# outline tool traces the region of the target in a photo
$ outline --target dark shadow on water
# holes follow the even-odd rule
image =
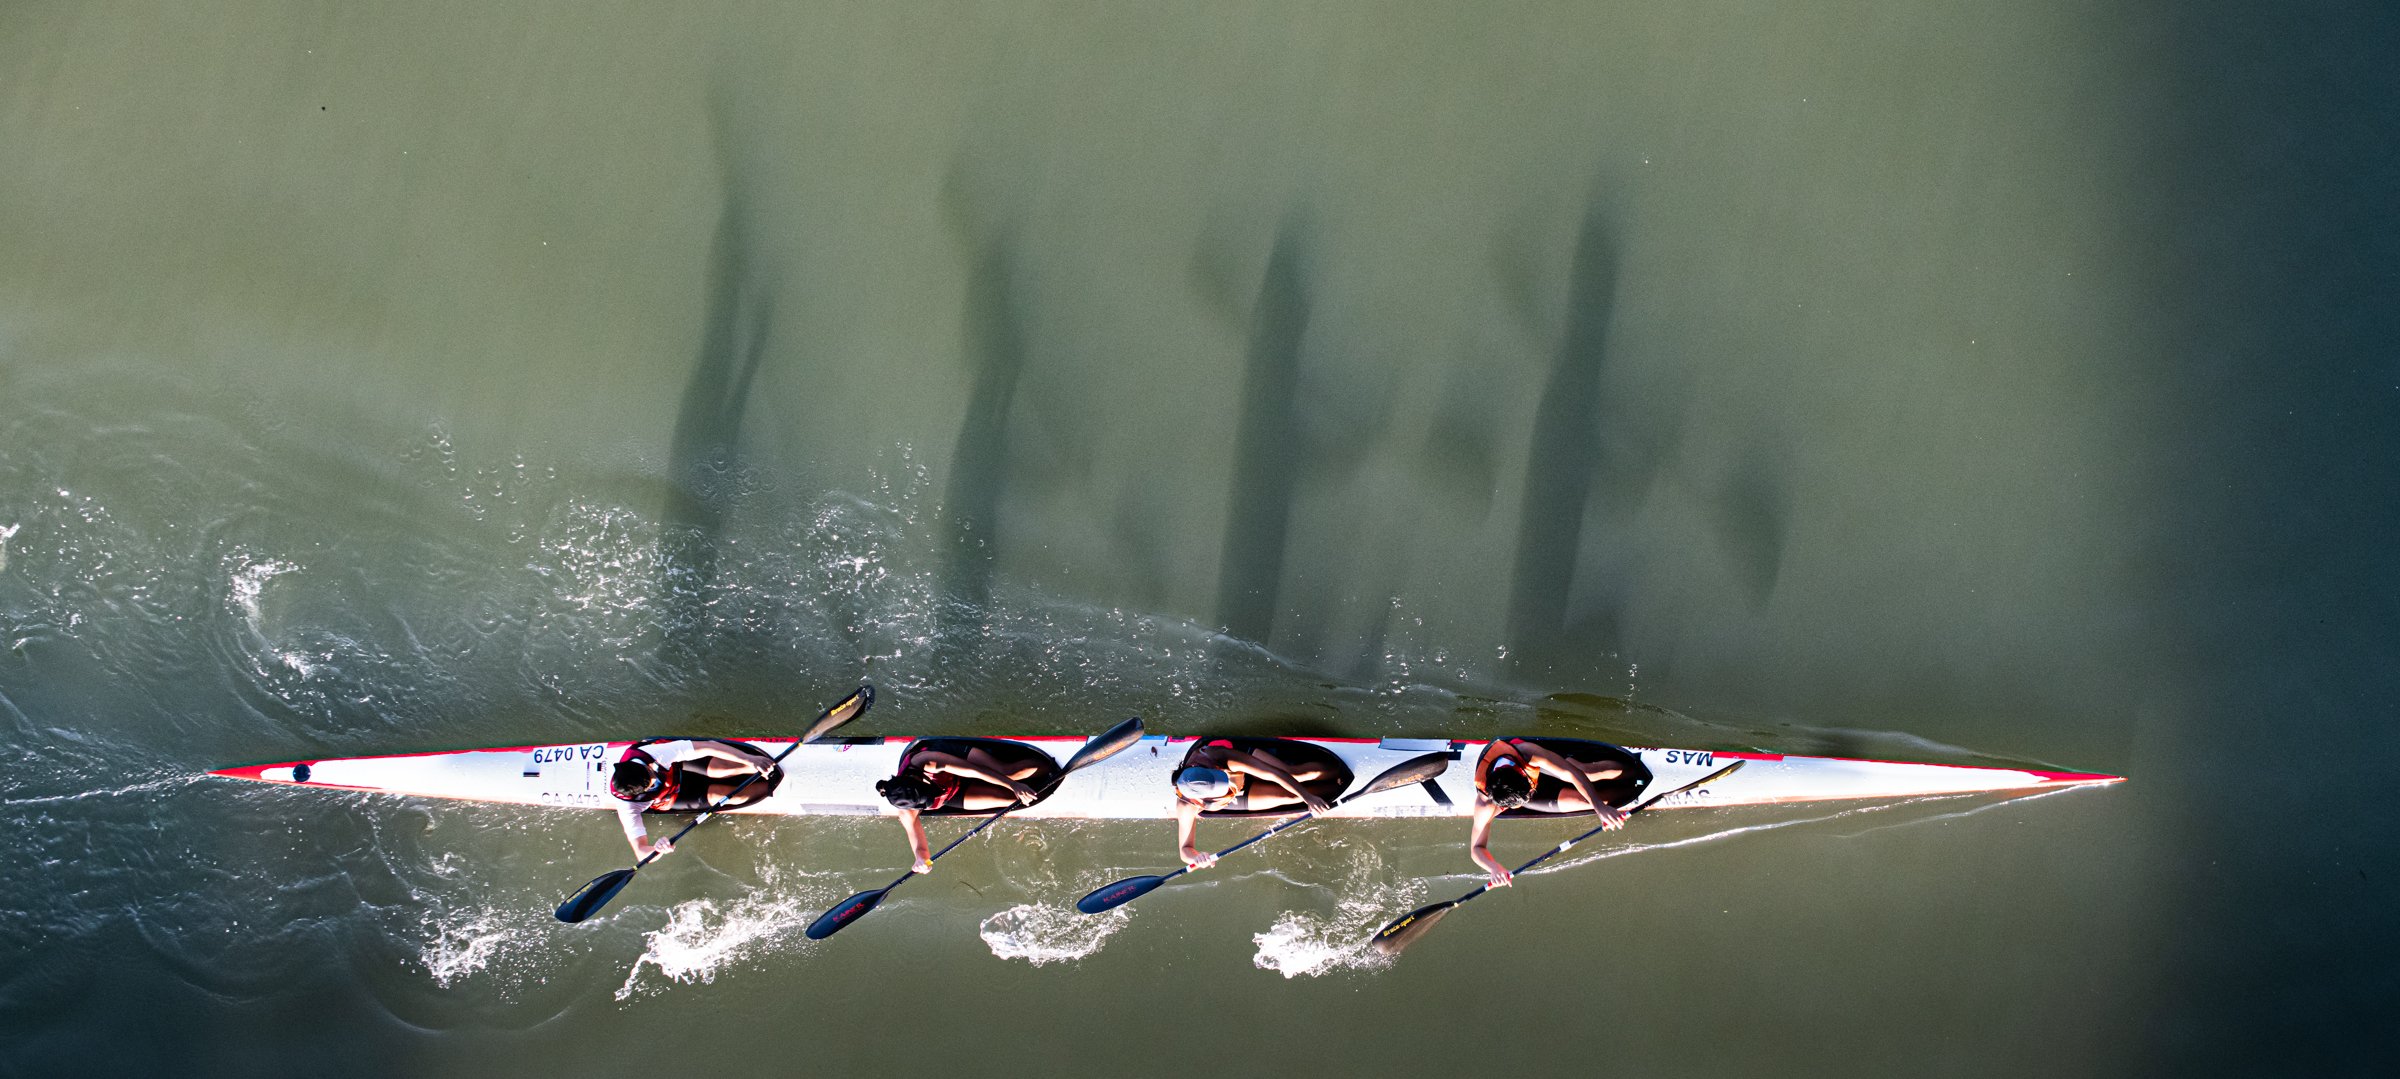
[[[1597,213],[1587,213],[1578,238],[1569,278],[1564,336],[1542,391],[1529,436],[1527,468],[1510,587],[1506,631],[1513,667],[1522,675],[1545,670],[1568,650],[1568,604],[1575,586],[1586,512],[1599,465],[1596,433],[1600,412],[1599,392],[1616,292],[1617,252]],[[1617,633],[1611,619],[1587,619],[1577,630],[1587,647],[1612,648]]]
[[[1301,245],[1294,228],[1286,226],[1275,239],[1252,315],[1221,564],[1217,612],[1219,623],[1234,637],[1261,644],[1270,643],[1278,610],[1293,499],[1304,452],[1294,413],[1302,349],[1309,321],[1310,305]]]
[[[729,149],[722,107],[712,105],[710,116],[719,156],[723,203],[710,247],[705,286],[706,310],[697,361],[686,381],[669,449],[670,492],[663,512],[664,538],[661,591],[668,601],[664,622],[671,669],[700,675],[727,646],[708,612],[718,589],[718,567],[728,517],[744,486],[740,433],[754,382],[767,351],[773,291],[760,273],[752,236],[753,224]]]
[[[1028,360],[1028,345],[1015,242],[1005,233],[980,243],[973,256],[965,294],[965,358],[974,378],[951,457],[942,515],[944,601],[941,605],[941,641],[954,659],[967,659],[988,613],[999,550],[998,527],[1009,471],[1011,409]]]
[[[1790,517],[1790,490],[1781,478],[1774,454],[1763,445],[1755,444],[1746,449],[1726,479],[1715,501],[1714,524],[1738,584],[1753,611],[1763,608],[1772,595],[1781,570]]]
[[[2176,938],[2140,1034],[2156,1074],[2383,1074],[2400,1043],[2389,1018],[2400,985],[2400,936],[2391,932],[2400,826],[2389,783],[2400,688],[2400,562],[2392,556],[2400,523],[2400,233],[2391,193],[2400,189],[2400,70],[2391,61],[2400,15],[2390,4],[2307,5],[2262,20],[2250,4],[2187,4],[2140,27],[2143,44],[2163,59],[2167,128],[2137,179],[2144,198],[2127,207],[2131,247],[2149,254],[2156,308],[2144,404],[2167,476],[2139,512],[2157,533],[2144,557],[2166,599],[2156,633],[2191,655],[2162,676],[2190,680],[2191,713],[2172,716],[2150,769],[2182,803],[2178,826],[2192,833],[2155,885]],[[2223,772],[2229,749],[2245,762],[2251,789],[2291,791],[2289,800],[2228,796]]]

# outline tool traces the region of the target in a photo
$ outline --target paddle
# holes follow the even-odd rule
[[[1135,716],[1087,742],[1065,765],[1043,792],[1045,798],[1073,772],[1112,756],[1139,741],[1143,735],[1142,722]],[[917,874],[913,869],[883,888],[857,894],[828,910],[807,927],[804,934],[810,939],[825,939],[872,910],[892,891]],[[937,860],[1022,805],[1011,805],[992,814],[974,828],[927,859],[928,863]]]
[[[639,871],[663,853],[655,848],[630,868],[616,870],[593,879],[562,903],[554,913],[559,921],[572,924],[586,920],[608,903]],[[865,713],[875,700],[872,685],[862,683],[855,692],[822,713],[798,739],[772,759],[778,765],[795,749],[816,739]],[[750,785],[768,773],[762,770],[746,778],[720,801],[669,838],[669,846],[714,816]]]
[[[1337,806],[1372,794],[1432,780],[1446,771],[1450,758],[1449,754],[1437,752],[1418,756],[1386,770],[1360,789],[1337,800]],[[1188,866],[1163,875],[1140,876],[1117,881],[1092,891],[1077,902],[1076,909],[1085,914],[1097,914],[1125,904],[1190,871]],[[1276,826],[1216,853],[1216,858],[1222,858],[1312,818],[1304,815]]]
[[[1395,955],[1424,934],[1450,911],[1490,890],[1489,884],[1476,888],[1456,899],[1422,907],[1386,925],[1372,938],[1371,945],[1382,954]],[[1742,767],[1747,761],[1737,761],[1690,783],[1648,799],[1626,813],[1627,817],[1651,807],[1666,797],[1703,786],[1723,778]],[[1597,827],[1563,842],[1514,870],[1512,875],[1525,873],[1543,862],[1604,831],[1606,827]]]

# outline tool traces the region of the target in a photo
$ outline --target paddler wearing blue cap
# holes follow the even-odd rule
[[[1240,808],[1251,811],[1301,806],[1308,814],[1322,814],[1333,804],[1304,785],[1328,775],[1324,768],[1310,764],[1294,768],[1267,748],[1240,750],[1228,739],[1205,740],[1188,752],[1174,776],[1179,853],[1187,868],[1197,870],[1215,864],[1216,854],[1198,850],[1194,844],[1197,822],[1204,811]]]
[[[1563,784],[1550,804],[1539,807],[1542,812],[1567,814],[1591,811],[1606,830],[1621,828],[1627,814],[1609,804],[1595,789],[1593,783],[1620,778],[1624,768],[1612,763],[1580,763],[1525,738],[1499,738],[1489,742],[1479,760],[1475,778],[1476,791],[1470,835],[1470,854],[1475,863],[1488,872],[1488,887],[1508,887],[1514,878],[1509,869],[1490,854],[1488,845],[1491,823],[1504,811],[1527,806],[1543,778],[1551,777]]]

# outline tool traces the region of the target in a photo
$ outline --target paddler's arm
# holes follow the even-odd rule
[[[922,826],[919,811],[911,809],[899,809],[897,815],[908,837],[914,860],[912,872],[920,874],[931,873],[930,847]]]
[[[1286,769],[1275,763],[1248,753],[1227,753],[1225,767],[1228,772],[1239,772],[1275,783],[1301,799],[1311,813],[1322,813],[1331,808],[1331,803],[1309,790]]]
[[[1031,787],[1004,774],[987,769],[961,757],[939,752],[923,752],[915,758],[925,772],[930,774],[938,771],[976,780],[1010,791],[1020,804],[1029,804],[1039,796]]]
[[[1529,758],[1540,763],[1545,774],[1553,775],[1572,785],[1586,801],[1604,828],[1612,830],[1622,825],[1626,816],[1623,812],[1609,805],[1600,797],[1581,766],[1550,749],[1532,743],[1523,743],[1518,747],[1526,752]]]
[[[1491,825],[1501,811],[1501,806],[1478,792],[1473,809],[1470,839],[1470,855],[1477,865],[1487,872],[1488,887],[1507,887],[1514,878],[1507,868],[1488,852],[1489,833]]]
[[[649,857],[654,849],[661,854],[671,853],[674,848],[671,840],[661,840],[654,844],[649,842],[642,816],[642,808],[639,804],[620,802],[617,808],[621,826],[637,860]]]
[[[1215,863],[1216,857],[1213,853],[1200,851],[1195,847],[1196,827],[1201,811],[1201,805],[1187,798],[1179,796],[1176,803],[1177,836],[1180,855],[1187,869],[1195,870],[1207,868]]]

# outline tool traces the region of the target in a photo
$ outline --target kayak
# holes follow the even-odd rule
[[[2117,783],[2124,778],[2109,774],[1806,756],[1750,751],[1624,747],[1647,772],[1639,786],[1672,792],[1656,808],[1903,798]],[[444,751],[242,765],[214,770],[213,775],[282,785],[535,806],[611,810],[619,803],[608,790],[609,771],[632,742],[614,741]],[[795,815],[892,815],[873,784],[894,774],[910,737],[827,738],[795,747],[791,739],[744,739],[770,756],[789,750],[782,779],[766,797],[726,812]],[[1428,752],[1446,753],[1453,763],[1434,780],[1351,799],[1325,815],[1338,818],[1464,817],[1472,811],[1474,766],[1485,742],[1436,739],[1291,738],[1337,759],[1356,777],[1369,777]],[[1196,739],[1188,736],[1147,736],[1121,753],[1082,770],[1041,801],[1018,810],[1014,816],[1085,819],[1168,819],[1174,815],[1173,773]],[[1015,738],[1063,763],[1086,743],[1079,736]],[[1738,759],[1745,766],[1719,781],[1675,792]]]

